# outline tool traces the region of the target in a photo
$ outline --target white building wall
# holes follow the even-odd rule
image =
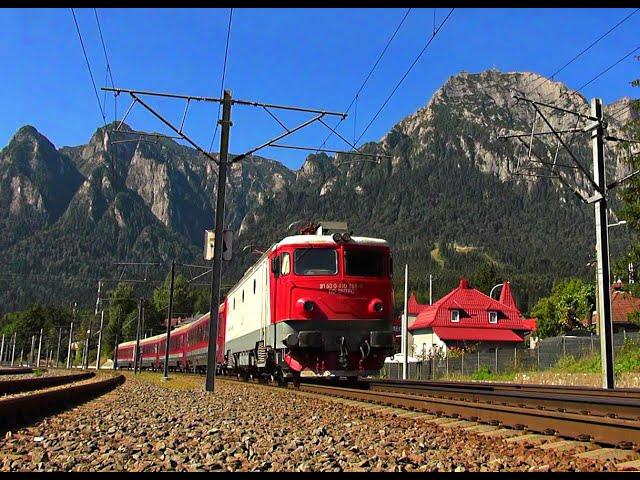
[[[269,265],[268,258],[264,256],[249,272],[228,294],[226,330],[226,341],[232,340],[255,331],[261,331],[260,339],[264,338],[265,331],[269,323],[270,315],[269,286]]]
[[[413,344],[409,349],[413,348],[413,355],[419,358],[423,356],[428,356],[436,346],[438,350],[446,354],[446,344],[434,333],[432,329],[424,329],[422,330],[415,330],[413,333]]]

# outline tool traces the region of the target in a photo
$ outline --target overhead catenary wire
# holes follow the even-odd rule
[[[640,49],[640,45],[629,52],[612,64],[603,70],[576,90],[577,92],[581,91],[596,80],[623,61],[632,55]]]
[[[223,68],[222,72],[220,94],[220,98],[222,98],[224,91],[224,87],[228,55],[229,45],[231,30],[232,17],[233,13],[233,8],[230,8],[229,16],[225,49],[223,64]],[[221,103],[219,103],[218,108],[217,117],[213,135],[209,149],[209,154],[212,151],[219,125],[221,109]]]
[[[530,82],[525,88],[530,88],[541,80],[548,81],[555,79],[555,76],[561,72],[592,48],[630,18],[638,12],[640,9],[639,7],[632,12],[613,26],[610,29],[595,40],[564,64],[553,72],[550,76],[550,78],[540,77]],[[536,91],[540,88],[539,86],[534,90],[529,90],[529,94]]]
[[[444,26],[455,10],[455,8],[451,8],[448,14],[433,33],[423,48],[416,57],[407,70],[397,83],[391,92],[382,104],[374,116],[360,135],[355,143],[356,145],[365,134],[374,122],[398,89],[433,41]]]
[[[412,9],[408,8],[403,17],[397,26],[394,32],[387,42],[384,48],[381,52],[365,78],[345,111],[345,114],[349,112],[351,108],[358,99],[359,95],[363,90],[376,68],[380,62],[408,16]],[[318,151],[323,148],[329,139],[334,134],[331,130],[318,149]],[[344,119],[344,117],[338,121],[334,127],[336,131]],[[355,129],[355,121],[354,123],[354,131]],[[355,132],[354,134],[354,140],[355,138]]]
[[[102,118],[106,127],[106,116],[103,108],[99,98],[98,92],[89,60],[87,54],[85,46],[83,39],[76,16],[73,8],[70,8],[76,28],[78,36],[80,42],[84,57],[89,73],[94,92],[96,97]]]
[[[115,83],[113,77],[111,66],[108,56],[105,42],[99,18],[98,13],[96,8],[94,8],[94,14],[96,21],[104,55],[106,64],[106,73],[110,81],[112,87],[115,87]],[[118,96],[114,95],[114,122],[117,117],[117,97]],[[105,99],[105,109],[106,107],[106,98]],[[104,95],[106,96],[106,91]]]

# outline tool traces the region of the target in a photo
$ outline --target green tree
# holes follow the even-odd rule
[[[174,317],[180,316],[184,317],[191,316],[194,312],[195,303],[198,297],[193,286],[189,283],[183,275],[179,274],[174,278],[173,312]],[[154,290],[153,295],[153,305],[156,311],[162,314],[166,318],[169,301],[170,287],[170,275],[168,275],[165,280],[162,286]]]
[[[474,287],[484,293],[488,294],[493,287],[503,281],[494,262],[488,261],[480,266],[472,275],[470,280]]]
[[[102,355],[109,355],[114,351],[116,332],[118,325],[120,325],[120,342],[126,341],[123,337],[123,325],[133,318],[137,318],[137,301],[135,297],[133,287],[127,284],[119,283],[115,288],[107,293],[108,304],[106,312],[107,316],[107,325],[103,336],[102,351]],[[135,329],[135,322],[129,322],[134,324]]]
[[[583,320],[593,311],[595,304],[595,285],[576,278],[555,282],[550,296],[541,298],[532,309],[532,316],[537,319],[537,331],[540,338],[559,335],[574,330],[584,329]]]

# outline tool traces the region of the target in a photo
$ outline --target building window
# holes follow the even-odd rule
[[[497,324],[498,317],[498,313],[495,311],[490,311],[489,314],[489,323],[492,324]]]
[[[456,323],[458,323],[459,322],[460,314],[459,310],[452,310],[451,313],[451,322]]]

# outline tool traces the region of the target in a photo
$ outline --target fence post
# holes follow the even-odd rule
[[[562,337],[563,356],[564,357],[566,357],[566,342],[564,334]]]
[[[495,373],[498,373],[498,348],[496,345],[495,352]]]
[[[591,354],[593,354],[594,348],[594,336],[592,333],[590,337],[591,339]]]
[[[447,379],[449,376],[449,369],[448,354],[445,358],[446,364],[446,373]]]
[[[464,350],[462,350],[462,354],[461,367],[461,373],[464,377]]]
[[[538,342],[536,347],[537,353],[537,365],[538,373],[540,370],[540,354],[541,344],[542,343]]]
[[[627,329],[623,328],[623,342],[627,343],[626,342],[627,338],[626,334],[626,330]]]
[[[517,371],[517,347],[514,347],[514,371]]]
[[[477,372],[479,372],[480,368],[480,351],[478,348],[477,353]]]

